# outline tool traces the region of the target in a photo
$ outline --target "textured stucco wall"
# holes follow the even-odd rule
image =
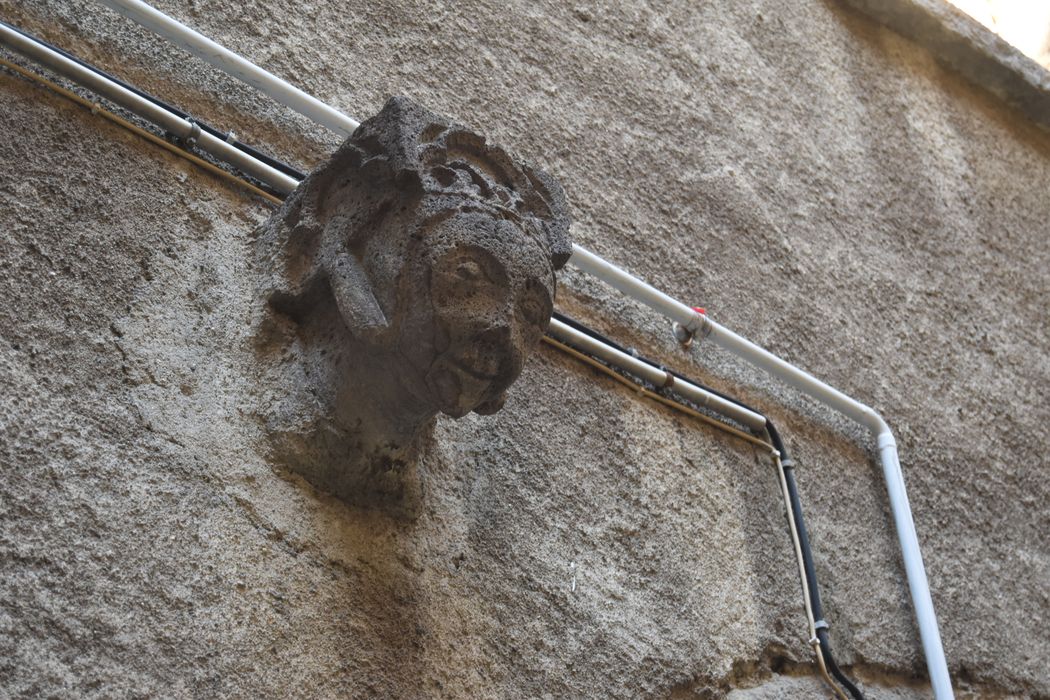
[[[271,209],[55,96],[0,74],[0,574],[0,696],[609,697],[797,697],[823,694],[809,667],[798,587],[772,468],[749,447],[650,405],[546,348],[537,352],[499,415],[441,422],[420,469],[426,492],[423,515],[413,525],[350,509],[270,467],[264,459],[248,321],[254,279],[248,252],[251,231]],[[1048,258],[1050,137],[944,69],[928,53],[834,2],[734,2],[651,7],[641,3],[305,3],[289,13],[281,3],[165,1],[158,6],[353,115],[372,115],[390,93],[405,93],[478,129],[557,175],[568,191],[580,241],[882,411],[896,430],[950,662],[958,687],[989,697],[1050,697],[1048,418]],[[561,309],[761,407],[777,420],[795,452],[837,654],[874,698],[923,697],[921,657],[880,474],[863,431],[702,344],[689,355],[675,347],[664,321],[570,269],[562,276]],[[0,0],[0,15],[289,160],[309,166],[337,145],[335,138],[86,0]]]

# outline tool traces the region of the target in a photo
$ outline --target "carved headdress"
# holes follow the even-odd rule
[[[560,269],[572,254],[568,209],[561,186],[545,172],[512,158],[503,148],[487,143],[485,138],[428,110],[405,97],[391,97],[379,114],[363,123],[326,163],[312,173],[285,205],[298,213],[284,218],[307,231],[337,227],[350,237],[344,242],[352,246],[381,228],[378,220],[402,208],[423,207],[428,216],[440,216],[442,212],[476,210],[516,222],[527,235],[534,236],[547,253],[553,269]],[[393,192],[400,194],[397,206],[388,196]]]

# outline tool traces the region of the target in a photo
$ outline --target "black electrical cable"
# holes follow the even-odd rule
[[[831,673],[846,689],[855,700],[865,700],[862,693],[848,676],[840,670],[832,654],[830,646],[828,629],[821,629],[817,631],[817,636],[825,663]]]
[[[104,78],[166,110],[181,118],[196,124],[204,131],[226,142],[245,153],[279,171],[300,180],[307,176],[304,172],[233,138],[230,133],[226,133],[206,123],[196,119],[189,114],[130,84],[129,84],[68,52],[5,22],[0,19],[0,24],[38,43]]]
[[[729,402],[760,415],[761,412],[746,404],[713,388],[679,373],[652,359],[642,356],[636,349],[624,346],[570,317],[557,311],[553,311],[552,317],[573,328],[623,353],[631,356],[658,369],[671,375],[677,379],[690,383]]]
[[[760,411],[740,400],[719,391],[711,387],[668,368],[656,361],[642,356],[634,349],[623,346],[574,319],[555,310],[552,317],[591,337],[624,353],[636,358],[672,375],[677,379],[691,383],[719,397],[762,416],[768,420]]]
[[[753,407],[735,398],[671,370],[656,362],[642,356],[633,349],[625,347],[570,317],[555,311],[554,318],[618,350],[669,373],[677,378],[695,385],[741,407],[764,416],[766,423],[766,430],[773,447],[779,452],[794,516],[794,525],[797,533],[807,580],[807,592],[814,618],[819,625],[816,631],[821,655],[827,668],[855,700],[864,700],[864,696],[856,686],[839,668],[832,654],[827,625],[824,616],[809,537],[805,524],[792,461],[789,457],[781,436],[771,420]]]
[[[852,681],[839,668],[832,654],[827,623],[824,618],[822,605],[808,533],[805,525],[800,498],[794,474],[794,465],[778,432],[772,422],[767,418],[766,430],[773,445],[781,454],[781,462],[794,516],[794,523],[802,556],[811,608],[817,626],[816,631],[820,652],[829,671],[846,689],[855,700],[864,700],[864,696]]]

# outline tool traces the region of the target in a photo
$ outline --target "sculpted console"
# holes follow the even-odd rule
[[[349,502],[385,506],[411,513],[419,496],[414,463],[439,411],[457,419],[469,413],[494,414],[550,321],[555,291],[555,273],[571,255],[568,213],[562,190],[547,174],[521,163],[466,128],[452,124],[405,98],[392,98],[378,115],[362,124],[328,161],[312,172],[258,233],[257,256],[263,275],[258,345],[269,391],[262,410],[275,458],[319,487]]]

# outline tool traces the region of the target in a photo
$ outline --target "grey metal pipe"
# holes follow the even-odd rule
[[[145,99],[103,76],[82,66],[8,26],[0,22],[0,43],[111,101],[182,139],[195,139],[199,148],[232,165],[285,194],[291,193],[298,186],[298,181],[254,158],[233,146],[202,130],[196,125]]]
[[[694,403],[731,418],[755,430],[764,429],[766,422],[764,416],[744,408],[687,381],[681,379],[655,366],[621,351],[556,319],[552,319],[548,331],[557,339],[570,344],[603,360],[614,366],[625,370],[647,381],[657,387],[665,387]]]

